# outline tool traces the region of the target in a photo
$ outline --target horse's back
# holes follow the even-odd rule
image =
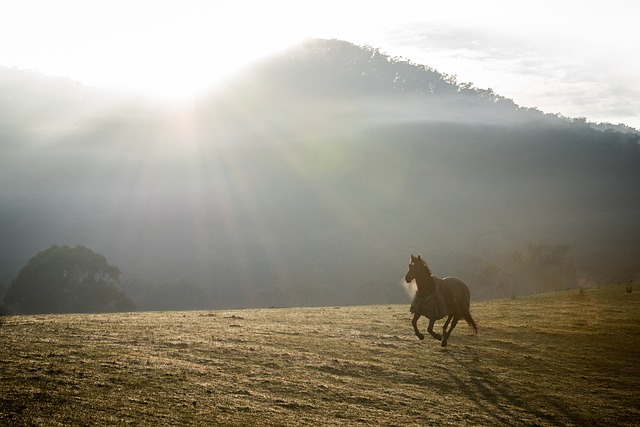
[[[443,287],[450,293],[459,309],[464,312],[468,311],[470,307],[470,292],[467,285],[461,280],[455,277],[446,277],[441,279],[435,279],[439,280]]]

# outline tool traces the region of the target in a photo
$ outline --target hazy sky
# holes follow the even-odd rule
[[[34,69],[46,74],[70,76],[86,83],[127,88],[160,97],[177,98],[192,96],[258,58],[310,37],[337,38],[378,48],[383,52],[432,67],[443,73],[458,75],[458,82],[470,82],[481,88],[490,88],[521,105],[573,117],[585,117],[591,121],[621,122],[640,129],[640,54],[637,17],[640,7],[635,0],[583,1],[555,0],[426,1],[310,1],[290,0],[250,1],[187,0],[171,1],[21,0],[5,2],[0,8],[0,66]]]

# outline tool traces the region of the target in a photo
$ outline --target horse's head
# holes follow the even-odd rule
[[[426,274],[430,277],[431,273],[426,263],[419,254],[416,258],[412,253],[410,261],[407,272],[405,276],[405,281],[410,284],[413,280]]]

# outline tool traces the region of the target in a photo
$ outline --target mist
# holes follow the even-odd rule
[[[510,296],[549,288],[637,278],[640,271],[640,185],[638,131],[607,126],[599,131],[588,123],[520,107],[492,92],[458,84],[455,79],[423,66],[389,58],[374,50],[336,41],[313,41],[251,67],[219,89],[189,104],[160,104],[14,70],[0,70],[0,151],[0,282],[6,288],[31,256],[53,244],[82,244],[105,256],[122,271],[123,286],[143,308],[153,309],[171,304],[145,305],[161,289],[197,289],[201,296],[198,307],[235,307],[390,303],[410,300],[397,279],[406,272],[408,255],[422,253],[436,276],[457,275],[469,284],[474,299]],[[566,278],[545,287],[536,283],[540,276],[525,277],[533,255],[554,254]],[[179,293],[166,292],[167,299],[177,301]]]

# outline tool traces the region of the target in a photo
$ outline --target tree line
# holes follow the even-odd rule
[[[139,310],[150,311],[183,310],[240,307],[278,307],[402,303],[407,301],[407,296],[397,283],[374,281],[346,287],[339,293],[335,288],[304,285],[246,289],[240,299],[232,301],[187,281],[159,284],[134,280],[125,285],[120,282],[120,270],[107,262],[105,257],[82,245],[72,247],[53,245],[30,259],[7,289],[2,302],[0,314],[81,313],[114,312]],[[529,244],[511,254],[511,264],[504,267],[478,259],[464,279],[469,282],[474,298],[481,299],[510,296],[523,293],[544,292],[577,287],[576,270],[568,254],[568,245]]]

